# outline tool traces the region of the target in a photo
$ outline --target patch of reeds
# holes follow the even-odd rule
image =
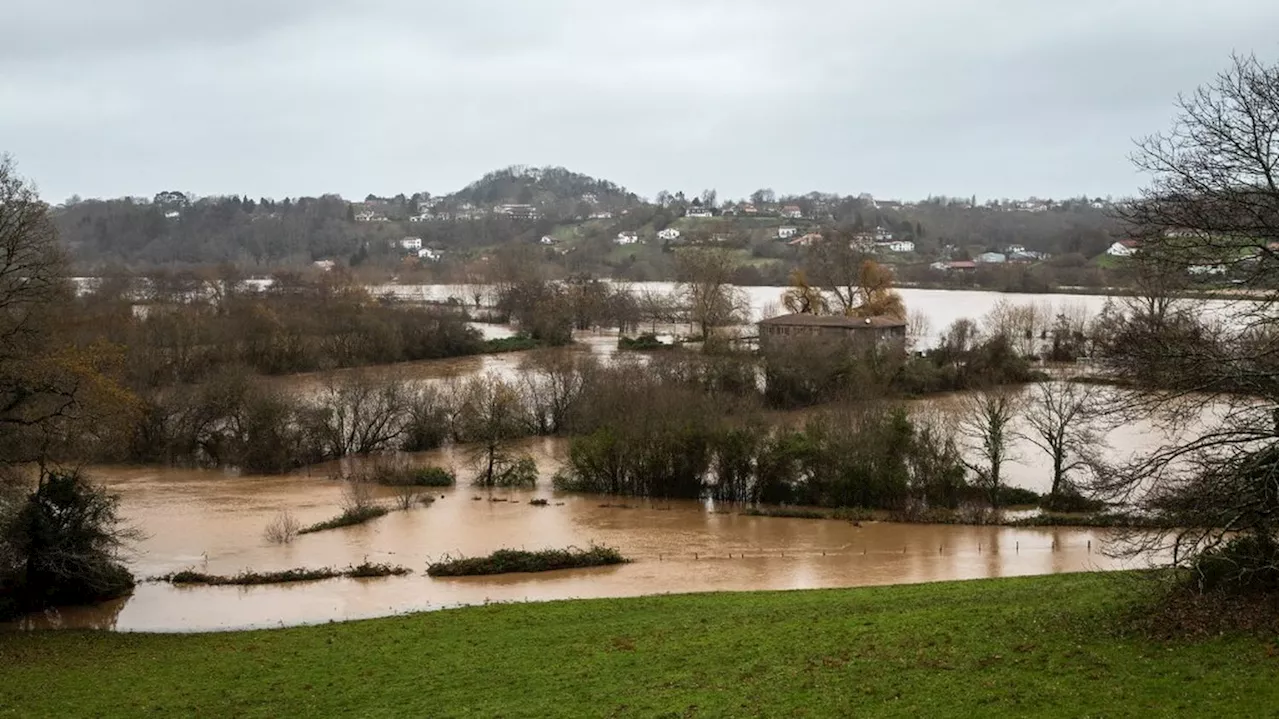
[[[364,505],[366,506],[349,507],[336,517],[309,526],[299,530],[298,534],[307,534],[337,528],[361,524],[390,513],[388,508],[375,505]]]
[[[228,585],[249,586],[311,581],[340,577],[363,578],[407,575],[412,571],[401,566],[366,561],[358,565],[352,565],[342,569],[328,567],[312,569],[298,568],[269,572],[255,572],[247,570],[235,575],[215,575],[188,569],[155,577],[151,580],[175,584]]]
[[[429,564],[427,574],[433,577],[472,576],[545,571],[621,564],[631,562],[613,548],[593,545],[587,549],[571,548],[534,551],[500,549],[485,557],[467,557],[443,560]]]

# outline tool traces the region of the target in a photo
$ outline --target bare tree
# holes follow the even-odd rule
[[[1120,207],[1120,215],[1142,246],[1133,259],[1139,273],[1152,279],[1146,300],[1134,300],[1099,323],[1098,353],[1102,365],[1131,384],[1111,405],[1115,417],[1154,420],[1176,431],[1159,449],[1107,467],[1090,486],[1098,495],[1130,502],[1161,515],[1168,525],[1184,528],[1131,537],[1130,550],[1171,552],[1175,564],[1191,564],[1204,552],[1231,543],[1250,550],[1231,554],[1239,568],[1234,579],[1258,579],[1274,588],[1277,565],[1277,405],[1280,398],[1277,364],[1276,278],[1278,118],[1280,114],[1275,66],[1263,66],[1255,57],[1238,58],[1212,82],[1181,98],[1172,130],[1140,140],[1133,162],[1155,179],[1139,199]],[[1252,291],[1247,298],[1221,308],[1173,297],[1177,278],[1194,265],[1221,265]]]
[[[364,454],[390,448],[405,430],[410,399],[399,382],[381,383],[370,377],[355,376],[350,378],[332,382],[322,390],[318,402],[325,415],[323,430],[328,455],[340,458],[349,454]]]
[[[559,350],[554,352],[532,355],[521,363],[520,382],[530,406],[533,428],[538,434],[558,434],[568,429],[574,409],[598,364],[592,356],[568,350]]]
[[[463,390],[460,414],[461,434],[464,441],[471,443],[468,452],[477,472],[475,483],[480,486],[491,487],[500,484],[503,476],[516,462],[510,451],[512,441],[526,433],[529,423],[523,399],[515,386],[494,375],[470,379]]]
[[[1098,385],[1075,382],[1046,382],[1039,383],[1028,391],[1031,395],[1023,414],[1026,430],[1018,432],[1019,436],[1036,446],[1050,457],[1052,465],[1052,479],[1050,493],[1050,506],[1054,505],[1065,492],[1074,490],[1078,486],[1072,479],[1073,474],[1094,465],[1101,441],[1092,424],[1100,413],[1101,392]]]
[[[746,303],[742,293],[730,283],[737,265],[731,253],[725,250],[712,248],[686,248],[677,253],[677,265],[681,296],[688,309],[690,321],[698,326],[704,338],[716,327],[732,324],[741,320]]]
[[[0,463],[44,462],[61,447],[72,445],[85,434],[102,436],[136,409],[136,398],[115,381],[121,354],[116,347],[101,345],[87,348],[74,346],[67,332],[72,288],[67,273],[67,263],[46,204],[39,199],[34,187],[18,175],[12,159],[0,154]]]
[[[978,486],[986,492],[993,508],[999,508],[1003,464],[1012,459],[1010,444],[1015,437],[1014,423],[1019,411],[1019,401],[1013,391],[997,388],[990,388],[973,392],[962,399],[959,417],[956,424],[957,431],[964,441],[968,456],[963,459],[965,466],[974,473]]]
[[[867,255],[856,246],[851,234],[842,232],[827,232],[821,241],[811,246],[805,256],[806,276],[832,298],[829,303],[832,310],[850,316],[861,301],[860,293],[859,274]]]

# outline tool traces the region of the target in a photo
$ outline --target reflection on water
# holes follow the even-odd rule
[[[181,587],[143,582],[129,599],[27,617],[19,627],[87,627],[124,630],[191,631],[313,623],[477,603],[707,591],[841,587],[1118,568],[1120,563],[1099,553],[1106,534],[1096,530],[913,525],[742,516],[693,501],[653,501],[556,494],[546,479],[562,460],[563,444],[542,439],[529,441],[526,448],[538,457],[545,490],[481,492],[465,486],[438,491],[434,506],[396,512],[365,525],[305,535],[286,547],[268,544],[261,533],[276,512],[288,508],[304,524],[337,514],[340,488],[319,470],[285,477],[232,476],[212,471],[104,468],[93,473],[122,495],[122,513],[148,533],[129,560],[138,576],[151,576],[189,567],[220,574],[299,567],[341,566],[366,560],[401,564],[416,571],[410,576],[367,580],[343,579],[265,587]],[[448,555],[478,555],[505,547],[532,549],[594,543],[615,546],[636,562],[623,566],[499,577],[431,578],[422,573],[429,561]],[[424,455],[433,462],[457,465],[459,457],[447,451]],[[535,495],[553,500],[548,507],[527,504]]]

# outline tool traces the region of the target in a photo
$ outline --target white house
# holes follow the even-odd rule
[[[686,217],[695,218],[709,218],[713,216],[710,209],[703,207],[691,207],[686,210],[685,215]]]
[[[915,244],[913,241],[901,240],[893,240],[895,241],[879,242],[875,243],[875,248],[897,253],[909,253],[915,251]]]
[[[658,239],[669,241],[673,241],[679,239],[680,235],[679,229],[671,228],[665,228],[657,232]]]
[[[433,262],[439,261],[442,259],[443,251],[431,248],[419,248],[417,251],[417,255],[420,260],[432,261]]]
[[[776,239],[787,239],[796,236],[798,233],[798,228],[790,226],[782,226],[777,228],[776,233]]]
[[[320,260],[313,262],[313,266],[323,271],[331,271],[335,266],[335,261],[331,260]]]
[[[620,245],[630,245],[639,242],[637,232],[621,232],[614,238],[614,243]]]
[[[422,249],[422,239],[419,237],[405,237],[399,241],[400,248],[407,251],[418,251]]]
[[[1018,244],[1011,244],[1005,248],[1005,253],[1010,255],[1022,253],[1026,252],[1025,246]]]
[[[802,217],[802,212],[799,206],[795,205],[786,205],[781,210],[780,215],[785,218],[797,219]]]
[[[1135,240],[1122,240],[1114,243],[1106,250],[1106,254],[1113,256],[1124,257],[1132,256],[1136,252],[1137,244]]]
[[[544,235],[539,240],[540,244],[545,245],[553,245],[557,244],[557,240],[549,235]]]
[[[599,212],[594,212],[589,215],[589,219],[613,219],[613,213],[608,211],[601,211]]]
[[[180,212],[176,210],[171,210],[164,213],[165,219],[176,219],[180,218]]]

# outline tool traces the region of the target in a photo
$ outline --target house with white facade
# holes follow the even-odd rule
[[[614,240],[614,243],[620,245],[629,245],[637,243],[639,240],[636,232],[623,231],[618,233]]]
[[[776,233],[776,239],[788,239],[797,235],[799,231],[797,227],[789,226],[782,226],[777,228]]]
[[[674,228],[665,228],[657,232],[658,239],[669,241],[673,241],[679,239],[681,235],[680,231]]]
[[[417,257],[421,260],[436,262],[442,260],[443,253],[441,250],[430,248],[421,248],[417,250]]]
[[[1132,256],[1136,251],[1138,246],[1136,240],[1121,240],[1114,243],[1106,250],[1106,254],[1111,256],[1124,257]]]
[[[589,219],[613,219],[613,213],[608,211],[600,211],[598,212],[594,212],[589,215]]]
[[[803,215],[799,206],[795,205],[786,205],[780,210],[780,215],[785,218],[800,219]]]
[[[877,250],[899,253],[910,253],[915,251],[915,242],[906,240],[894,240],[892,241],[874,243]]]
[[[549,246],[557,244],[557,240],[549,235],[545,235],[540,238],[539,243],[543,245]]]
[[[417,251],[422,249],[422,239],[419,237],[404,237],[399,242],[401,249],[408,251]]]
[[[694,218],[709,218],[713,216],[712,212],[709,208],[696,206],[694,207],[689,207],[685,213],[685,217]]]

